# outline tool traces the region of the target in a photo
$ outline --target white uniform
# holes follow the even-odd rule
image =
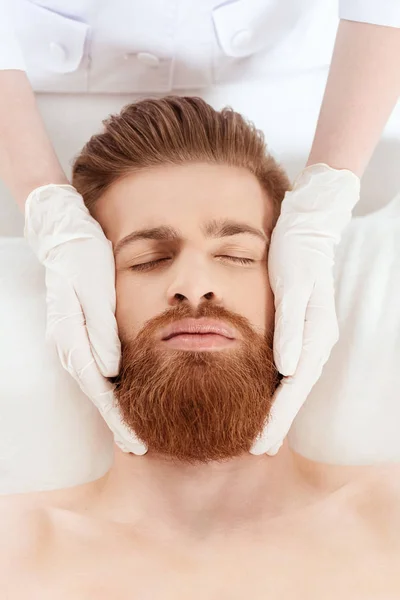
[[[279,73],[292,73],[329,65],[339,18],[396,27],[400,27],[400,0],[271,0],[235,0],[223,2],[219,0],[116,0],[99,2],[95,0],[0,0],[0,69],[25,69],[33,87],[37,92],[102,93],[166,93],[176,90],[202,89],[213,84],[255,79]]]

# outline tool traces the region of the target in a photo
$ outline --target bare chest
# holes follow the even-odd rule
[[[397,600],[400,596],[400,544],[393,544],[393,536],[360,522],[352,515],[344,515],[329,522],[324,519],[302,521],[285,527],[273,525],[267,530],[254,531],[249,538],[238,535],[185,547],[179,543],[147,536],[136,536],[130,538],[118,531],[76,535],[72,531],[58,537],[57,542],[39,557],[30,575],[16,582],[9,599],[52,600],[110,599],[155,600],[242,600],[247,597],[256,600],[291,600],[295,597],[310,600],[338,600],[344,598],[355,600]]]

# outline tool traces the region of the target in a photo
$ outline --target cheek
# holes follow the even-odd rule
[[[274,299],[268,276],[267,269],[261,271],[252,273],[245,282],[239,277],[234,285],[235,290],[231,289],[230,298],[227,298],[227,304],[231,306],[234,311],[247,317],[251,324],[256,328],[262,331],[269,331],[273,328],[274,322]]]
[[[264,274],[254,286],[252,290],[253,302],[253,307],[256,312],[255,318],[258,318],[258,326],[262,328],[265,331],[269,331],[273,328],[274,322],[274,299],[267,272],[264,273]]]
[[[145,294],[146,290],[142,286],[138,286],[130,275],[130,273],[117,271],[116,276],[116,317],[120,338],[126,339],[135,337],[148,317],[146,313],[149,309],[148,299]]]

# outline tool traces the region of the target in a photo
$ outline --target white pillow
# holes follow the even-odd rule
[[[65,487],[96,479],[108,470],[112,457],[112,436],[96,409],[61,365],[54,346],[45,341],[46,310],[45,297],[44,270],[23,238],[0,238],[0,493],[14,493],[40,489],[44,490]]]
[[[336,305],[339,322],[340,337],[320,378],[297,417],[289,433],[290,446],[308,458],[329,463],[354,465],[371,464],[383,461],[400,462],[400,389],[398,377],[400,362],[400,194],[382,210],[353,220],[345,232],[336,257]]]

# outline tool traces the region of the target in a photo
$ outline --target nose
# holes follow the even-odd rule
[[[205,300],[207,301],[211,300],[215,300],[216,295],[212,292],[208,292],[200,297],[196,297],[192,295],[186,295],[176,292],[171,300],[170,305],[173,306],[186,302],[193,306],[195,309],[201,303]]]
[[[173,306],[186,302],[194,308],[205,301],[222,304],[222,294],[214,280],[213,281],[208,269],[205,265],[195,264],[180,269],[170,286],[168,292],[168,305]]]

